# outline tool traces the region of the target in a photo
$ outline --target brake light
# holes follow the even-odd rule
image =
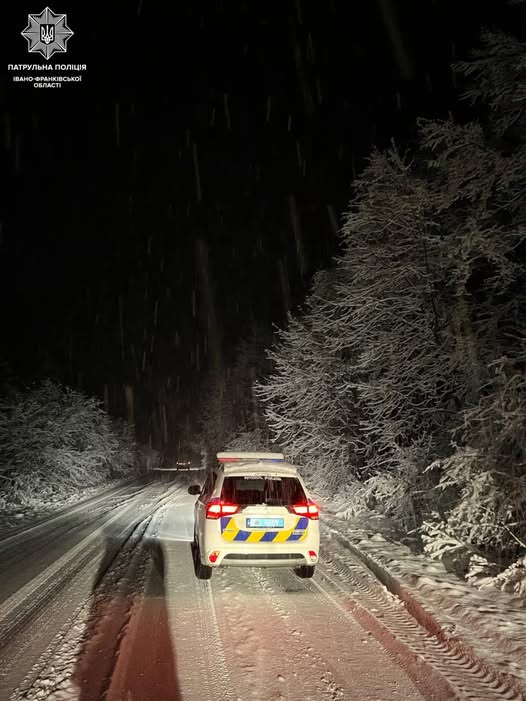
[[[319,520],[319,508],[310,498],[306,504],[302,504],[294,505],[291,507],[294,513],[301,516],[305,516],[313,520]]]
[[[239,511],[240,507],[239,505],[221,502],[220,498],[216,497],[208,501],[206,508],[206,519],[217,519],[223,516],[233,515]]]

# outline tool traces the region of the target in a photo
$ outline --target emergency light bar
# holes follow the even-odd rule
[[[285,460],[283,453],[248,452],[221,452],[217,454],[217,458],[220,463],[253,462],[284,462]]]

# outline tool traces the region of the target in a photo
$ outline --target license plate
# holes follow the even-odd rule
[[[247,528],[284,528],[284,518],[247,518],[246,523]]]

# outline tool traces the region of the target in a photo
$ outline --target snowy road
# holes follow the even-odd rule
[[[210,582],[195,579],[190,545],[194,501],[183,478],[180,484],[163,482],[119,490],[89,503],[0,542],[0,699],[106,700],[111,701],[222,701],[279,700],[302,701],[451,699],[456,698],[487,699],[514,698],[494,688],[464,660],[452,658],[437,641],[422,630],[401,604],[326,529],[322,529],[322,559],[312,580],[300,579],[290,570],[227,569],[215,571]]]

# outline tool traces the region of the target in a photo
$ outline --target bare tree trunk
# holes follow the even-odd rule
[[[127,412],[127,416],[128,428],[130,433],[130,437],[134,437],[135,416],[134,395],[134,391],[132,385],[125,385],[124,389]]]
[[[482,371],[479,350],[479,343],[473,327],[470,312],[470,307],[464,293],[457,300],[453,313],[453,327],[455,332],[458,350],[463,368],[466,384],[466,399],[468,403],[475,403],[478,398],[480,389],[482,382]]]

